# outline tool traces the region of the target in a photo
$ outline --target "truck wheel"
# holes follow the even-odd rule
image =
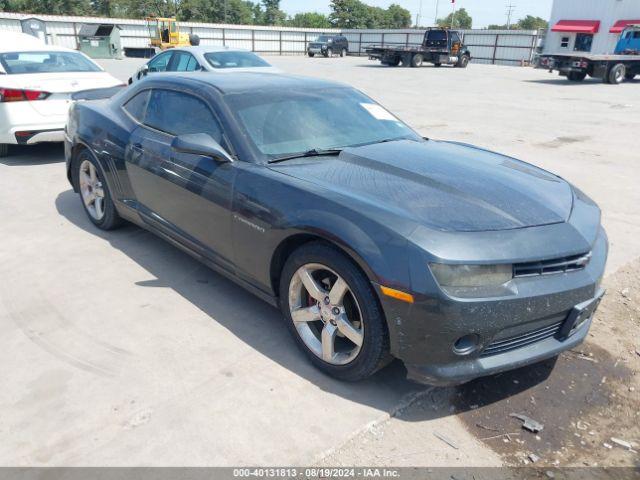
[[[396,56],[387,60],[387,65],[393,67],[397,67],[400,63],[400,57]]]
[[[315,53],[314,52],[310,52],[309,50],[308,55],[310,57],[314,57],[315,55]]]
[[[345,57],[347,54],[347,50],[344,48],[343,48],[340,53],[340,54],[341,57]]]
[[[619,84],[623,82],[625,78],[626,74],[626,68],[624,64],[620,63],[613,66],[609,71],[606,77],[607,83],[612,84]]]
[[[328,48],[325,52],[324,56],[328,58],[328,57],[332,57],[333,53],[333,52],[331,48]]]
[[[423,59],[424,59],[422,54],[419,53],[414,55],[413,56],[411,60],[411,66],[414,67],[421,67],[423,63]]]
[[[0,157],[6,157],[8,154],[8,144],[0,144]]]
[[[567,77],[569,81],[575,82],[579,82],[583,81],[586,77],[586,72],[569,72],[569,73]]]
[[[436,62],[435,64],[434,62],[434,67],[441,67],[442,64],[438,62]]]
[[[462,58],[461,56],[455,66],[459,68],[465,68],[468,66],[469,62],[469,56],[467,55],[463,55]]]

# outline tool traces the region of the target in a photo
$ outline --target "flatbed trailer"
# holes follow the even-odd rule
[[[471,58],[471,54],[462,41],[462,37],[458,32],[445,29],[428,29],[425,33],[424,40],[420,46],[393,46],[373,45],[365,49],[370,60],[378,60],[384,65],[390,66],[421,67],[424,62],[431,63],[438,67],[444,64],[453,65],[460,68],[466,68]]]
[[[636,75],[640,75],[640,55],[626,54],[613,54],[609,55],[599,54],[547,54],[540,56],[538,67],[554,71],[558,71],[561,76],[566,76],[568,80],[576,82],[582,81],[588,76],[601,79],[606,83],[613,84],[619,84],[625,80],[632,80]]]

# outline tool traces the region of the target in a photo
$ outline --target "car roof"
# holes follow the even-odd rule
[[[312,90],[330,88],[351,88],[344,84],[315,78],[277,73],[248,72],[244,71],[222,75],[210,72],[204,72],[194,75],[190,72],[180,73],[167,72],[161,76],[149,76],[144,81],[152,81],[175,86],[197,83],[209,85],[224,94],[251,92],[258,90],[271,90],[284,91],[296,89]]]
[[[211,45],[200,45],[196,46],[190,46],[174,48],[173,50],[176,51],[177,50],[203,54],[213,52],[227,51],[234,52],[249,52],[249,50],[238,48],[231,48],[227,46]]]
[[[57,45],[48,45],[34,37],[29,35],[10,32],[0,32],[0,53],[19,52],[48,52],[55,51],[76,52],[78,51]]]

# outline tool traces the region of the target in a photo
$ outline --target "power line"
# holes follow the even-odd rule
[[[507,29],[510,29],[511,24],[511,20],[513,12],[515,11],[516,5],[514,5],[510,3],[510,4],[507,5]]]

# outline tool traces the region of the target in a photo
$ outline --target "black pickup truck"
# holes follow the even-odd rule
[[[381,46],[371,46],[365,50],[371,60],[380,60],[383,65],[393,66],[420,67],[425,62],[431,63],[438,67],[445,63],[460,68],[466,68],[471,58],[471,52],[464,46],[462,35],[458,32],[453,30],[432,28],[426,31],[421,46],[399,46],[395,45]]]

